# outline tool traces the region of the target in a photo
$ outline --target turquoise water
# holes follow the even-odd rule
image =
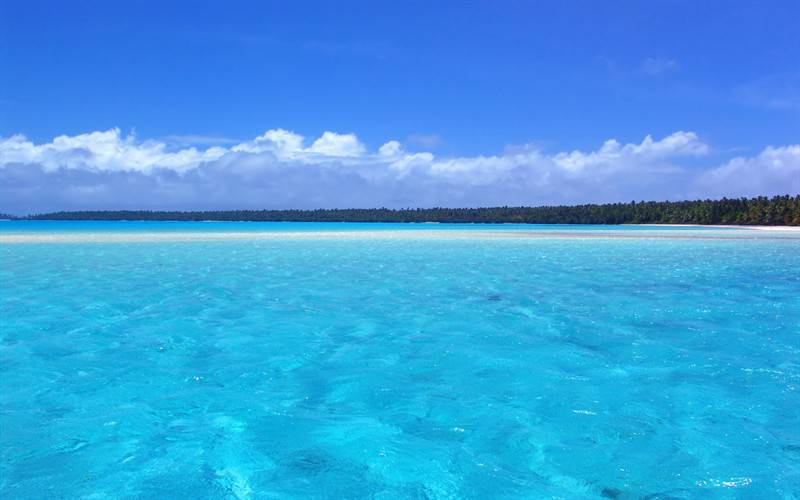
[[[0,234],[21,233],[77,232],[81,233],[92,232],[218,232],[223,231],[250,232],[269,231],[292,232],[317,231],[405,231],[434,230],[480,231],[499,230],[507,231],[554,230],[568,230],[572,232],[593,232],[601,230],[648,231],[709,231],[705,226],[589,225],[542,224],[461,224],[439,223],[347,223],[313,222],[225,222],[217,221],[195,222],[169,221],[49,221],[45,220],[21,221],[0,221]],[[715,231],[731,231],[727,228],[714,228]]]
[[[800,498],[800,233],[695,228],[199,223],[1,223],[0,233],[0,498]]]

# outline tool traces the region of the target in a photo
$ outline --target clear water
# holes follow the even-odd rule
[[[131,232],[224,232],[228,231],[249,232],[275,231],[280,232],[332,231],[345,232],[382,231],[417,231],[421,230],[436,231],[446,230],[457,231],[477,231],[482,232],[494,230],[513,231],[568,231],[573,232],[620,231],[698,231],[708,232],[710,228],[705,226],[632,225],[628,226],[611,225],[523,224],[461,224],[439,223],[353,223],[299,222],[232,222],[216,221],[194,222],[172,221],[41,221],[0,220],[0,234],[60,233]],[[722,232],[736,230],[731,227],[713,227],[714,232]]]
[[[335,225],[311,224],[27,223],[4,222],[0,232],[0,498],[800,498],[800,234],[738,230],[503,226],[339,225],[340,237],[323,237]],[[213,233],[250,231],[259,230],[246,239],[213,239]],[[211,235],[187,240],[176,231]],[[42,235],[72,235],[67,239],[42,240]],[[133,231],[123,241],[106,236]]]

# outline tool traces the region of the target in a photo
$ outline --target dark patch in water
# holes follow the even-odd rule
[[[603,349],[601,347],[588,343],[572,338],[563,338],[559,341],[567,344],[572,345],[581,349],[597,353],[603,352]]]
[[[601,490],[601,495],[605,498],[617,499],[621,495],[621,491],[619,489],[615,488],[606,487]]]
[[[295,453],[290,459],[290,467],[303,473],[312,474],[320,473],[330,468],[335,464],[335,460],[326,454],[310,450],[305,450]]]
[[[487,298],[488,301],[496,302],[501,300],[501,295],[496,294],[494,295],[489,295]]]
[[[800,460],[800,445],[796,444],[783,445],[782,450],[789,455],[788,459],[794,461]]]

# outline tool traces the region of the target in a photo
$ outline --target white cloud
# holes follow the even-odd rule
[[[354,134],[338,134],[334,132],[327,131],[311,145],[308,151],[314,153],[318,153],[326,156],[339,157],[353,157],[363,155],[366,151],[365,147]]]
[[[589,168],[601,166],[613,169],[624,167],[631,161],[644,162],[659,160],[676,156],[701,156],[710,152],[709,146],[702,142],[695,133],[679,131],[659,141],[654,141],[650,135],[646,136],[641,144],[631,144],[621,145],[614,139],[607,140],[598,151],[587,153],[577,151],[556,154],[554,158],[555,162],[567,170],[574,172]]]
[[[303,152],[303,144],[304,138],[298,134],[282,129],[274,129],[266,132],[262,135],[257,137],[252,141],[239,144],[232,148],[232,152],[260,153],[269,152],[281,158],[289,158]]]
[[[304,148],[304,137],[293,132],[282,129],[272,129],[251,141],[239,144],[231,148],[233,152],[256,153],[270,153],[281,159],[317,157],[321,156],[334,157],[356,157],[364,154],[367,150],[354,134],[339,134],[334,132],[326,131],[307,148]]]
[[[48,144],[35,145],[20,134],[7,139],[0,139],[0,165],[16,163],[39,164],[47,170],[55,170],[61,168],[89,168],[108,171],[119,170],[131,170],[147,172],[155,168],[166,168],[181,171],[196,167],[201,163],[219,159],[227,152],[223,147],[213,147],[200,152],[192,147],[168,153],[165,143],[154,141],[138,142],[133,134],[122,137],[119,128],[71,136],[61,135]]]
[[[698,195],[701,193],[705,196],[754,196],[767,194],[792,193],[800,193],[800,144],[782,147],[767,147],[758,155],[752,158],[738,157],[731,160],[720,167],[704,172],[697,181]]]
[[[371,153],[354,134],[324,133],[307,147],[305,137],[279,128],[231,147],[173,149],[163,142],[137,139],[134,135],[122,136],[117,128],[102,132],[57,137],[49,143],[37,144],[20,135],[0,139],[0,211],[20,212],[85,208],[271,208],[526,205],[750,195],[800,192],[800,146],[768,148],[754,158],[737,158],[723,164],[711,162],[702,168],[697,162],[712,151],[695,133],[680,131],[657,140],[647,135],[640,143],[623,144],[611,138],[595,150],[547,153],[535,145],[510,148],[500,155],[440,158],[429,152],[408,153],[398,141],[390,140]]]
[[[381,156],[390,157],[394,157],[399,155],[403,153],[402,146],[399,142],[395,140],[391,140],[381,146],[378,151]]]

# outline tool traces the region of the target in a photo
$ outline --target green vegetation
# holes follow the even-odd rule
[[[671,202],[641,202],[563,206],[469,208],[387,209],[250,210],[207,211],[93,211],[61,212],[28,216],[18,219],[45,220],[120,220],[219,221],[295,221],[318,222],[430,222],[475,223],[631,224],[709,224],[732,225],[800,225],[800,195],[786,196]]]

